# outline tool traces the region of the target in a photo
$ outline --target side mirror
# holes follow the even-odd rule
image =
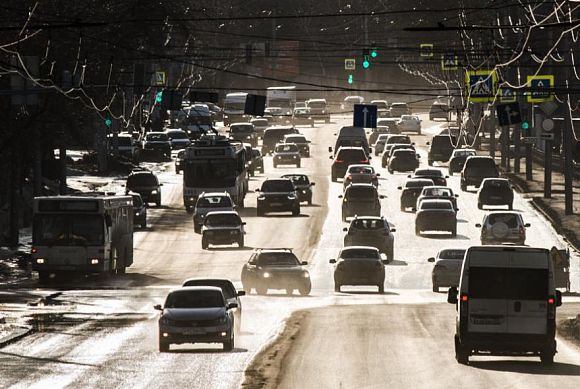
[[[531,226],[530,223],[526,223],[525,222],[524,227],[529,228]]]
[[[336,263],[336,259],[330,259],[329,262],[331,264],[335,264]]]
[[[455,197],[458,198],[460,196],[457,194],[455,194]]]
[[[445,177],[446,179],[450,177],[448,176],[447,174]]]
[[[343,195],[339,195],[338,198],[343,198]]]
[[[381,176],[380,173],[376,173],[376,176],[379,177]]]
[[[328,147],[328,152],[332,153],[332,147]]]
[[[389,260],[387,259],[383,259],[382,262],[383,265],[387,265],[389,264]]]
[[[418,154],[416,154],[416,157],[419,159],[422,157]]]
[[[402,187],[400,186],[397,187],[398,190],[402,190]]]
[[[333,157],[334,156],[329,156],[329,160],[330,158],[332,161]]]
[[[379,195],[379,199],[383,199],[386,197],[383,195]]]
[[[227,303],[226,308],[227,309],[229,310],[230,309],[238,308],[238,303],[236,302],[229,302],[231,303]]]
[[[160,182],[159,186],[163,186],[165,184],[161,183]]]
[[[415,208],[414,206],[412,209],[412,212],[416,212],[417,210],[416,206]]]
[[[343,232],[347,232],[348,230],[348,229],[346,226],[344,229],[343,227]]]
[[[562,292],[558,290],[556,290],[556,306],[558,307],[562,305]]]
[[[448,291],[447,302],[450,304],[457,304],[458,302],[458,298],[457,296],[458,292],[457,287],[450,287]]]
[[[311,181],[310,186],[315,186],[315,184],[316,183],[312,182]]]
[[[247,293],[243,290],[241,290],[237,292],[237,296],[242,297],[240,296],[245,296],[246,294]]]
[[[260,192],[260,190],[261,189],[257,188],[253,191],[258,192]]]
[[[301,265],[304,266],[308,265],[308,262],[306,261],[301,261]]]
[[[154,304],[154,309],[157,310],[162,311],[163,309],[161,305],[160,304],[156,304],[155,306]]]
[[[426,146],[427,144],[429,147],[430,143],[431,142],[426,142]]]
[[[476,223],[475,226],[476,228],[480,228],[483,226],[479,223]]]
[[[412,178],[412,175],[409,174],[407,177],[408,178]]]
[[[242,222],[241,225],[245,226],[247,223],[246,222]]]
[[[433,257],[431,257],[427,259],[428,262],[433,263],[435,262],[435,258]]]

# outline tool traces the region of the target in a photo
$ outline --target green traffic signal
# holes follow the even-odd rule
[[[378,54],[377,51],[377,50],[378,49],[374,48],[372,49],[370,54],[372,58],[376,58]]]
[[[529,122],[527,121],[522,121],[520,126],[522,130],[528,130],[529,128]]]
[[[353,76],[354,75],[350,74],[349,73],[347,81],[348,83],[349,84],[353,84]]]
[[[104,122],[107,128],[110,128],[112,124],[112,119],[110,118],[106,118]]]
[[[370,67],[370,63],[368,59],[366,58],[365,58],[362,63],[362,65],[364,69],[368,69]]]
[[[161,103],[162,102],[163,92],[164,91],[158,91],[156,94],[155,98],[155,102],[157,103]]]

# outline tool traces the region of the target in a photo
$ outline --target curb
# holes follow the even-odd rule
[[[580,241],[576,233],[570,230],[563,227],[559,215],[554,211],[539,197],[533,197],[530,202],[534,208],[544,216],[551,224],[556,231],[558,233],[562,235],[566,238],[568,242],[576,251],[580,251]]]
[[[2,338],[0,338],[0,349],[23,338],[28,335],[33,331],[33,327],[19,327],[15,331],[8,335]]]

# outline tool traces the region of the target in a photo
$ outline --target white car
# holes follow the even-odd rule
[[[416,132],[417,134],[421,134],[421,120],[418,116],[414,115],[402,115],[400,120],[396,123],[398,127],[401,132]]]
[[[434,266],[432,272],[432,288],[433,292],[439,292],[439,287],[458,287],[460,279],[461,271],[463,260],[466,250],[465,248],[446,248],[439,251],[435,257],[428,258],[427,262],[434,263]]]
[[[521,213],[512,211],[494,211],[485,215],[481,224],[477,223],[475,226],[481,229],[481,233],[480,237],[482,245],[509,243],[520,245],[524,245],[526,238],[526,228],[530,227],[530,223],[524,223]]]
[[[379,186],[378,178],[380,174],[376,172],[373,166],[365,164],[353,164],[348,166],[347,171],[343,179],[343,189],[344,191],[348,185],[355,183],[369,183],[377,187]]]

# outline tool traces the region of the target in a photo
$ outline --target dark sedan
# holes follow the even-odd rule
[[[420,207],[417,211],[415,221],[415,233],[419,236],[424,231],[446,231],[450,232],[452,237],[455,237],[457,232],[457,224],[456,213],[450,200],[425,200],[421,202]]]
[[[393,156],[389,159],[388,168],[389,173],[400,172],[413,171],[419,167],[419,156],[414,150],[410,149],[399,149],[394,151]]]
[[[337,260],[332,258],[329,262],[335,264],[334,277],[335,291],[340,292],[343,285],[377,285],[379,293],[384,293],[385,270],[384,265],[388,263],[387,259],[381,256],[377,248],[368,246],[350,246],[342,249]]]
[[[440,169],[432,168],[426,168],[422,169],[416,169],[412,177],[413,178],[418,178],[431,179],[434,183],[434,185],[443,186],[447,186],[447,180],[448,176],[444,175],[444,174]],[[411,178],[411,176],[408,177]]]
[[[433,180],[429,179],[415,178],[407,180],[404,187],[398,187],[399,190],[402,190],[400,201],[400,207],[401,211],[405,212],[407,208],[414,208],[416,205],[416,201],[422,191],[423,187],[430,186],[434,186]]]

